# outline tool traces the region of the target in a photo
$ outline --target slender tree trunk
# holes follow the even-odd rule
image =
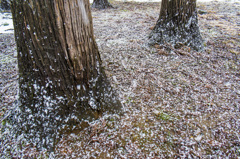
[[[97,46],[93,34],[93,30],[92,19],[90,11],[90,5],[88,0],[43,0],[39,1],[35,0],[14,0],[12,4],[12,10],[18,54],[19,82],[19,110],[16,116],[21,123],[16,123],[27,133],[31,132],[33,138],[40,135],[40,139],[46,142],[41,145],[52,147],[53,141],[60,132],[71,130],[81,121],[95,119],[104,112],[113,112],[120,109],[120,104],[113,93],[104,71],[101,65],[101,61]],[[51,141],[46,141],[47,139],[51,138]]]
[[[92,6],[92,8],[103,9],[109,8],[113,8],[113,6],[107,1],[109,0],[94,0]]]
[[[199,29],[198,24],[196,5],[196,0],[162,0],[160,14],[159,18],[155,27],[150,35],[150,44],[159,44],[170,43],[172,44],[176,47],[183,44],[189,46],[194,49],[198,50],[202,49],[203,45],[202,44],[202,40]]]

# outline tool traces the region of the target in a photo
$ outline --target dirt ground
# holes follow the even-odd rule
[[[124,116],[106,115],[90,124],[91,126],[78,133],[64,136],[57,145],[55,153],[50,155],[54,158],[183,158],[240,158],[240,26],[240,3],[222,3],[218,2],[198,3],[199,15],[199,25],[204,42],[205,50],[200,52],[195,52],[186,47],[178,50],[174,49],[167,50],[148,46],[148,36],[156,22],[159,14],[160,3],[112,2],[114,9],[100,10],[92,10],[95,36],[107,74],[119,95],[124,108]],[[17,97],[17,64],[15,43],[13,34],[0,34],[1,66],[0,74],[1,96],[0,114],[2,119],[6,114]],[[8,132],[2,130],[0,139],[1,143],[0,151],[2,157],[34,157],[38,156],[49,157],[45,150],[39,152],[30,144],[21,145],[21,141],[8,138]]]

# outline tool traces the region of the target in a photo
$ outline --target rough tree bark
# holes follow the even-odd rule
[[[92,8],[103,9],[109,8],[113,8],[113,6],[107,1],[109,0],[94,0],[92,6]]]
[[[150,35],[150,43],[151,45],[158,44],[170,43],[174,46],[176,47],[184,45],[186,45],[196,50],[200,50],[203,48],[202,39],[201,35],[200,34],[198,23],[198,19],[196,7],[196,0],[162,0],[160,14],[158,21],[157,21],[156,25]]]
[[[97,118],[104,112],[114,112],[120,109],[120,104],[112,90],[109,82],[101,65],[101,61],[98,49],[93,34],[93,30],[92,19],[90,11],[90,5],[88,0],[14,0],[12,3],[12,10],[18,55],[19,81],[19,107],[18,112],[15,118],[22,118],[15,121],[22,121],[18,126],[27,133],[31,132],[30,137],[41,136],[35,141],[42,140],[46,142],[41,145],[52,147],[53,141],[46,141],[47,138],[53,140],[59,132],[71,130],[82,121]]]

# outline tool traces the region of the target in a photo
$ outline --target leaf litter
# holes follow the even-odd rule
[[[111,2],[115,8],[106,10],[92,10],[95,37],[99,47],[104,67],[113,87],[117,90],[124,109],[124,115],[106,115],[93,122],[84,130],[63,136],[57,145],[54,154],[48,154],[44,151],[37,151],[34,145],[21,143],[7,136],[7,131],[1,130],[1,157],[34,157],[65,158],[220,158],[240,158],[240,107],[240,47],[239,2],[233,3],[214,2],[198,3],[199,15],[199,26],[204,40],[205,50],[201,52],[195,52],[186,47],[175,49],[168,45],[151,47],[148,46],[148,36],[158,17],[160,8],[159,3],[115,2]],[[17,98],[17,77],[15,44],[12,34],[0,34],[1,47],[1,119]]]

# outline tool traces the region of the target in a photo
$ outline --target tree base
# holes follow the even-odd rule
[[[166,9],[166,8],[162,10],[159,18],[156,25],[152,31],[149,37],[150,39],[150,45],[160,44],[166,44],[164,43],[170,44],[175,48],[177,48],[184,45],[189,47],[194,50],[199,51],[203,49],[203,41],[201,36],[200,33],[198,24],[197,13],[196,11],[190,12],[187,10],[189,12],[183,12],[185,11],[180,8],[181,9],[172,10],[171,5],[175,4],[176,1],[164,1],[166,3],[169,8]],[[181,15],[180,13],[185,14],[182,18],[180,15]],[[192,3],[189,7],[191,8],[191,6],[196,3]],[[171,15],[166,15],[165,11]],[[170,14],[172,12],[175,14],[173,15]]]
[[[182,46],[187,46],[194,50],[199,51],[203,49],[203,41],[198,28],[193,28],[189,30],[187,30],[184,28],[179,28],[179,26],[172,26],[170,27],[165,24],[164,24],[154,28],[149,37],[150,39],[149,45],[153,45],[152,46],[156,44],[162,45],[163,44],[170,44],[176,49],[177,49]]]
[[[11,126],[11,131],[16,138],[23,137],[23,139],[34,145],[38,149],[46,148],[49,151],[54,151],[56,145],[63,134],[69,134],[74,132],[78,132],[87,127],[89,122],[97,119],[105,114],[121,113],[121,104],[115,92],[112,88],[105,74],[103,71],[96,77],[89,81],[88,85],[84,84],[77,86],[78,91],[73,97],[65,94],[53,85],[49,85],[50,89],[40,85],[39,83],[30,81],[23,83],[20,82],[20,89],[18,102],[6,120]],[[25,88],[24,86],[28,86],[33,85],[34,89],[29,87]],[[34,77],[29,75],[32,79]]]
[[[94,0],[94,1],[91,7],[93,8],[100,9],[115,8],[106,0]]]

